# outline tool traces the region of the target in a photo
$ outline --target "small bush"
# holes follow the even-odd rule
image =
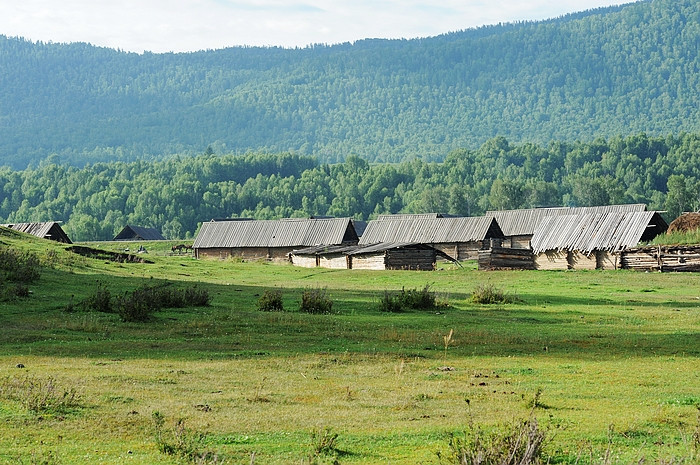
[[[3,283],[0,279],[0,302],[5,301],[12,301],[18,298],[24,298],[29,297],[30,293],[29,289],[27,285],[23,283]]]
[[[98,282],[96,291],[91,295],[86,298],[83,302],[84,309],[88,311],[96,311],[106,313],[112,313],[114,310],[112,306],[112,297],[110,291],[100,282]]]
[[[386,290],[383,297],[379,303],[379,310],[386,312],[400,312],[407,308],[424,310],[437,308],[437,299],[435,293],[431,291],[429,285],[425,285],[423,289],[416,289],[410,290],[402,289],[399,294],[393,295]]]
[[[156,446],[161,453],[177,457],[191,463],[199,465],[208,465],[221,464],[223,462],[216,453],[205,448],[206,434],[197,432],[185,427],[185,423],[184,419],[178,419],[172,429],[167,431],[164,429],[165,421],[163,415],[156,411],[152,415],[154,425]]]
[[[393,295],[388,291],[384,291],[383,297],[379,300],[379,310],[383,312],[396,313],[400,312],[404,310],[402,304],[400,296]]]
[[[452,434],[448,441],[448,453],[437,452],[441,463],[453,465],[471,465],[475,464],[492,465],[536,465],[546,462],[543,457],[543,447],[548,434],[540,428],[535,417],[506,426],[502,429],[485,434],[481,429],[472,425],[462,438]]]
[[[478,286],[473,292],[471,298],[472,302],[480,304],[495,304],[502,303],[500,304],[515,303],[521,300],[516,297],[508,294],[501,290],[490,284]]]
[[[39,257],[34,253],[22,251],[12,248],[0,248],[0,278],[4,277],[5,280],[18,283],[30,283],[39,279],[41,267]]]
[[[436,300],[435,293],[430,290],[430,286],[426,284],[423,289],[405,290],[402,289],[401,298],[404,306],[416,309],[432,309],[436,307]]]
[[[153,313],[162,308],[159,302],[155,298],[153,288],[149,287],[134,290],[131,294],[126,294],[116,298],[115,306],[120,317],[125,322],[145,322],[150,320]]]
[[[6,378],[0,385],[0,397],[20,402],[26,409],[34,413],[45,413],[62,414],[67,413],[79,407],[79,397],[75,388],[63,388],[59,386],[54,378],[50,377],[44,379],[31,377],[19,378]]]
[[[329,297],[326,289],[314,288],[308,288],[303,291],[300,307],[301,311],[313,314],[327,314],[331,313],[333,302]]]
[[[196,307],[208,306],[211,302],[211,297],[208,290],[199,288],[195,286],[184,289],[184,300],[187,306]]]
[[[338,437],[338,433],[333,432],[330,428],[326,427],[311,432],[311,454],[309,458],[309,463],[319,463],[321,457],[332,458],[331,463],[338,463],[335,458],[340,451],[337,449],[336,442]]]
[[[283,306],[282,293],[280,290],[265,290],[258,300],[257,302],[258,310],[261,311],[271,312],[276,311],[282,311],[284,310]]]

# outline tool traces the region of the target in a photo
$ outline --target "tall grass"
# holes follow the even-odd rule
[[[696,245],[700,244],[700,230],[695,230],[691,231],[683,231],[685,232],[678,231],[670,233],[662,234],[653,239],[649,244],[656,245]]]

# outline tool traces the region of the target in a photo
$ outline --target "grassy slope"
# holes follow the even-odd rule
[[[470,418],[488,426],[528,416],[528,403],[541,388],[544,407],[534,411],[543,424],[561,426],[547,451],[572,462],[581,449],[605,450],[609,439],[622,460],[630,461],[642,454],[651,459],[689,454],[688,438],[697,424],[695,404],[700,404],[700,349],[699,276],[692,274],[638,274],[626,272],[480,272],[449,267],[432,273],[315,270],[263,263],[196,261],[186,256],[167,256],[170,244],[146,244],[152,264],[119,264],[73,256],[60,246],[37,240],[0,236],[3,243],[32,250],[54,263],[31,288],[31,298],[0,304],[0,383],[8,379],[54,377],[61,386],[79,391],[82,407],[65,415],[32,415],[17,402],[0,397],[0,463],[17,463],[17,457],[56,453],[58,463],[143,463],[174,463],[173,459],[156,451],[151,413],[161,411],[169,427],[179,417],[192,429],[208,433],[207,446],[226,455],[231,463],[249,463],[253,450],[259,463],[297,463],[308,453],[311,430],[327,426],[339,433],[340,463],[437,463],[435,451],[444,447],[446,432],[464,430]],[[164,311],[147,324],[122,324],[114,314],[66,313],[64,307],[89,295],[100,281],[116,294],[165,278],[177,282],[201,282],[214,296],[209,308]],[[376,310],[376,301],[385,289],[420,288],[429,283],[451,306],[441,311],[382,314]],[[327,287],[334,300],[334,315],[296,314],[300,292],[307,287]],[[467,296],[478,284],[489,283],[518,295],[523,303],[496,306],[470,304]],[[256,297],[272,286],[283,289],[287,313],[263,313],[256,311]],[[443,335],[455,331],[455,343],[444,352]],[[107,244],[116,251],[124,245]]]

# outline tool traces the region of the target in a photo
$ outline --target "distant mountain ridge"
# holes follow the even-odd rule
[[[173,154],[202,153],[209,145],[218,153],[242,153],[261,150],[316,155],[321,161],[338,162],[353,154],[371,161],[397,161],[415,157],[440,161],[454,148],[474,148],[497,135],[516,141],[583,140],[644,132],[654,135],[700,131],[700,3],[695,0],[647,0],[631,4],[588,11],[551,20],[498,25],[412,40],[366,40],[345,44],[297,49],[241,47],[192,53],[136,54],[82,44],[45,44],[0,36],[0,165],[22,168],[56,153],[59,160],[79,165],[106,160],[150,159]]]

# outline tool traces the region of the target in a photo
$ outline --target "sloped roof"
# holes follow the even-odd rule
[[[587,254],[597,250],[615,252],[637,246],[638,242],[650,240],[666,230],[668,226],[658,212],[650,211],[624,212],[588,213],[573,215],[551,216],[543,219],[535,231],[531,241],[533,252],[537,254],[550,250],[560,250],[579,251]]]
[[[432,218],[414,217],[412,218],[386,219],[370,221],[360,240],[360,244],[391,243],[401,242],[406,243],[421,243],[425,244],[446,243],[460,243],[483,240],[490,237],[503,237],[502,231],[494,218],[479,217]]]
[[[113,241],[128,240],[166,240],[156,228],[150,228],[128,225],[123,228],[121,232],[114,237]]]
[[[332,218],[330,219],[293,219],[211,222],[202,224],[194,243],[194,248],[229,248],[252,247],[303,247],[326,244],[331,245],[358,241],[350,218]]]
[[[449,215],[440,213],[419,213],[415,214],[405,213],[400,213],[396,214],[382,214],[378,215],[377,220],[386,220],[403,219],[438,218],[453,217],[453,215]]]
[[[547,217],[567,215],[590,214],[596,214],[612,212],[639,212],[646,211],[646,204],[628,204],[626,205],[596,206],[592,207],[554,207],[513,210],[495,211],[487,211],[486,217],[495,217],[505,236],[532,235],[542,220]]]
[[[418,243],[396,242],[390,243],[381,243],[361,245],[347,245],[325,246],[317,246],[294,250],[292,254],[299,255],[315,255],[338,254],[351,256],[356,255],[371,254],[383,252],[390,250],[405,248],[410,248],[428,250],[433,250],[438,255],[451,261],[455,262],[457,261],[447,254],[426,244]]]
[[[65,243],[71,244],[71,241],[61,227],[58,222],[37,222],[35,223],[23,223],[7,224],[1,225],[11,229],[38,237]]]

